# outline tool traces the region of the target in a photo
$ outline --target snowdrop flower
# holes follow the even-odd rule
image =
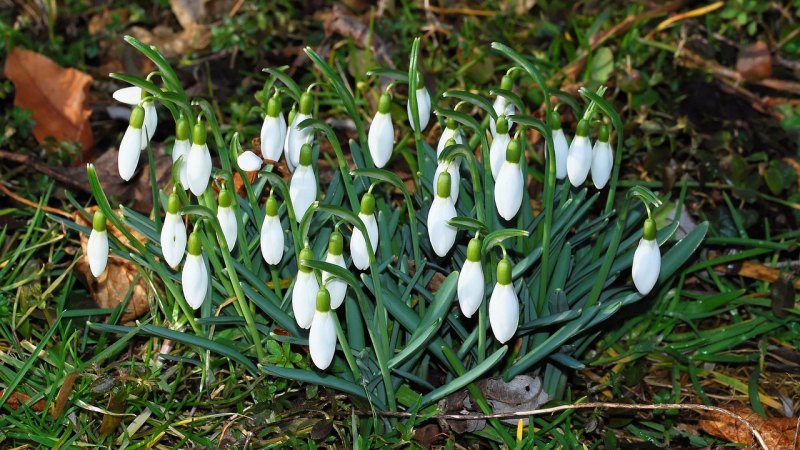
[[[592,162],[592,145],[588,136],[589,130],[589,123],[585,120],[580,120],[577,127],[576,135],[569,147],[566,164],[568,176],[571,183],[574,187],[579,187],[584,183],[590,170]]]
[[[508,144],[505,160],[500,168],[495,187],[495,201],[498,212],[505,220],[512,220],[519,210],[522,202],[524,183],[523,175],[519,164],[521,153],[521,145],[518,139],[514,139]]]
[[[187,176],[190,190],[196,196],[201,196],[205,190],[209,182],[212,168],[212,163],[210,153],[207,144],[207,133],[204,124],[199,122],[195,124],[192,135],[192,143],[187,160]]]
[[[292,305],[293,311],[297,324],[302,328],[307,329],[311,327],[315,312],[315,307],[316,297],[319,290],[319,285],[316,277],[312,269],[304,264],[305,261],[313,259],[314,257],[313,253],[309,247],[305,247],[300,253],[298,260],[298,273],[296,277],[292,294]]]
[[[188,253],[183,268],[181,281],[183,294],[188,304],[195,310],[199,308],[203,303],[206,297],[209,277],[206,265],[202,256],[202,247],[198,231],[193,231],[188,238]]]
[[[374,214],[375,204],[374,196],[370,192],[366,192],[362,198],[359,216],[366,228],[373,253],[374,254],[377,250],[379,236],[377,222]],[[354,227],[350,242],[350,251],[354,265],[360,270],[366,270],[370,265],[369,254],[366,241],[364,236],[359,228]]]
[[[241,153],[237,158],[237,166],[244,171],[248,172],[259,171],[263,163],[262,158],[252,151],[248,150]]]
[[[455,158],[454,160],[448,161],[440,161],[435,172],[433,179],[433,190],[436,191],[441,174],[445,173],[449,174],[451,182],[450,183],[450,190],[449,197],[453,204],[456,203],[459,195],[460,183],[460,179],[459,166],[460,158]]]
[[[290,196],[297,221],[300,222],[302,218],[310,206],[317,199],[317,181],[311,164],[312,150],[310,144],[303,144],[300,155],[299,164],[292,176],[290,182]]]
[[[552,130],[554,151],[556,163],[556,178],[561,180],[567,177],[567,157],[569,150],[569,145],[561,125],[560,115],[555,111],[551,111],[549,115],[549,123]],[[547,156],[547,152],[545,152],[545,156]]]
[[[333,317],[331,310],[332,302],[327,289],[323,286],[316,295],[315,310],[309,334],[309,350],[312,361],[317,368],[321,370],[328,368],[332,361],[335,351],[337,339]]]
[[[234,202],[234,197],[229,190],[223,187],[220,191],[218,201],[219,205],[217,213],[217,218],[220,224],[227,247],[231,252],[236,245],[237,237],[237,225],[236,218],[233,206]]]
[[[91,272],[94,277],[99,278],[105,272],[107,265],[109,249],[108,236],[107,230],[106,217],[104,213],[98,209],[93,216],[92,226],[92,230],[89,237],[87,245],[87,256]]]
[[[284,234],[278,213],[278,205],[273,195],[270,195],[266,204],[266,216],[261,228],[260,241],[261,252],[266,264],[275,265],[279,264],[282,258],[284,249]]]
[[[128,181],[132,178],[137,168],[141,151],[142,128],[144,121],[144,110],[140,105],[133,108],[130,116],[129,125],[125,133],[119,146],[118,159],[118,167],[120,176],[123,180]]]
[[[446,119],[446,125],[438,142],[437,147],[437,159],[442,151],[449,145],[448,140],[453,139],[456,144],[464,144],[464,136],[458,128],[457,122],[451,118]]]
[[[112,95],[113,98],[118,101],[130,105],[138,105],[142,98],[142,89],[137,86],[132,86],[116,90]]]
[[[169,197],[167,207],[167,213],[163,224],[160,237],[160,242],[164,259],[170,267],[175,268],[179,265],[186,251],[187,239],[187,235],[184,223],[179,214],[180,204],[177,194],[174,191]]]
[[[597,189],[602,189],[607,183],[610,177],[613,166],[613,152],[609,142],[609,130],[608,126],[604,124],[600,128],[597,141],[594,143],[591,168],[591,177],[594,184]]]
[[[444,172],[438,177],[436,194],[428,214],[427,222],[429,238],[434,251],[438,256],[443,257],[447,254],[453,245],[457,234],[457,229],[449,224],[449,220],[456,216],[456,211],[450,193],[450,173]]]
[[[157,110],[156,109],[154,103],[151,99],[143,101],[141,105],[144,110],[144,125],[142,129],[141,150],[143,150],[147,147],[147,143],[151,140],[156,130],[158,122]]]
[[[387,163],[392,155],[394,144],[394,130],[390,114],[391,100],[389,95],[385,93],[380,96],[378,111],[375,115],[369,129],[368,138],[368,145],[370,154],[376,167],[383,168]]]
[[[172,158],[173,164],[179,164],[178,171],[179,181],[184,190],[189,189],[188,180],[188,157],[191,146],[189,138],[190,130],[190,125],[187,119],[181,115],[176,124],[176,139],[173,146]]]
[[[284,149],[287,160],[287,165],[292,172],[300,163],[300,157],[301,147],[306,143],[313,144],[313,134],[310,128],[299,129],[299,124],[310,118],[313,104],[313,100],[310,93],[306,92],[301,95],[299,112],[294,115],[287,133],[286,141]]]
[[[274,161],[279,161],[287,134],[287,125],[281,110],[281,102],[279,97],[276,95],[269,99],[267,106],[267,114],[264,119],[260,135],[261,151],[263,159]]]
[[[421,131],[426,128],[430,118],[431,110],[431,99],[420,73],[417,73],[417,88],[415,93],[417,105],[419,123]],[[411,103],[409,99],[407,106],[408,119],[412,130],[416,131],[411,110]]]
[[[478,309],[485,295],[485,282],[481,258],[482,241],[477,237],[470,240],[467,250],[467,257],[458,278],[457,292],[460,308],[465,317],[470,318]]]
[[[507,116],[515,114],[516,110],[514,104],[510,103],[507,98],[503,97],[502,95],[498,95],[493,104],[493,109],[498,116],[502,115]],[[513,83],[513,78],[509,75],[504,75],[501,80],[501,89],[507,90],[511,90]],[[490,127],[493,139],[496,135],[496,121],[490,117]]]
[[[489,316],[491,328],[496,339],[502,344],[506,342],[513,337],[517,330],[519,319],[519,302],[512,283],[512,266],[508,258],[504,258],[498,263],[497,270],[497,282],[492,293],[489,304]]]
[[[327,272],[323,271],[321,277],[330,295],[330,307],[336,309],[342,304],[346,294],[347,287],[347,283],[331,274]],[[334,264],[344,269],[347,269],[347,265],[343,256],[343,236],[339,231],[335,231],[330,235],[327,255],[325,261],[329,263]]]
[[[503,161],[505,160],[507,147],[511,139],[509,135],[509,124],[505,116],[502,115],[498,117],[497,124],[497,133],[491,144],[489,154],[492,174],[494,180],[497,180]]]
[[[656,283],[660,274],[661,264],[661,256],[660,251],[656,237],[656,224],[651,218],[647,218],[644,224],[643,236],[638,245],[634,255],[632,266],[632,277],[636,288],[642,295],[646,295],[652,290]]]

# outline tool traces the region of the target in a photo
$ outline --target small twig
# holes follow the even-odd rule
[[[76,180],[72,174],[66,174],[39,161],[26,155],[0,150],[0,160],[7,160],[16,162],[29,166],[35,170],[44,174],[65,185],[74,189],[86,192],[88,191],[84,180]]]
[[[531,416],[551,414],[567,410],[576,409],[602,408],[607,409],[648,410],[672,409],[712,411],[731,417],[745,425],[751,432],[763,450],[770,450],[759,431],[747,420],[734,412],[718,407],[699,404],[661,404],[639,405],[602,402],[589,402],[585,403],[571,404],[525,411],[508,412],[489,414],[472,415],[454,414],[440,414],[429,417],[430,419],[461,420],[477,420],[523,418]],[[363,416],[376,414],[383,417],[389,417],[406,418],[415,415],[408,412],[399,412],[387,411],[383,412],[367,411],[356,411],[355,414]]]
[[[41,205],[37,203],[27,199],[15,193],[8,188],[4,184],[0,183],[0,191],[2,192],[14,200],[27,206],[34,208],[40,208],[47,212],[64,217],[70,218],[72,216],[64,211],[45,205]]]

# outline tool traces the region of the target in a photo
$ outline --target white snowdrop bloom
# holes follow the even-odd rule
[[[142,88],[135,86],[131,86],[129,87],[123,88],[115,91],[112,95],[114,99],[122,103],[130,105],[138,105],[142,98]]]
[[[237,239],[237,225],[234,207],[235,198],[232,193],[223,187],[219,195],[218,201],[217,218],[220,224],[227,247],[231,252],[236,245]]]
[[[450,175],[450,198],[453,204],[457,203],[460,189],[460,178],[459,167],[461,158],[458,157],[450,161],[440,161],[437,166],[433,179],[433,191],[435,192],[437,188],[440,175],[445,172]]]
[[[128,181],[132,178],[138,165],[141,151],[142,128],[144,121],[144,109],[140,106],[136,106],[132,110],[128,126],[119,146],[118,159],[118,168],[120,176],[123,180]]]
[[[368,140],[369,152],[376,167],[383,168],[388,162],[392,155],[394,144],[394,130],[390,111],[391,103],[391,99],[389,95],[385,93],[380,96],[378,111],[375,115],[369,129]]]
[[[93,221],[92,230],[89,237],[87,245],[87,256],[91,272],[94,277],[99,278],[105,272],[107,265],[109,251],[108,234],[107,230],[106,217],[104,213],[98,209],[93,216]]]
[[[632,276],[636,289],[643,295],[647,295],[653,288],[658,280],[660,274],[661,264],[661,256],[660,251],[656,237],[656,227],[655,222],[649,218],[644,222],[644,228],[643,237],[640,241],[634,254],[632,266]]]
[[[313,100],[310,94],[306,92],[301,95],[299,112],[294,116],[287,132],[286,144],[284,148],[288,168],[293,172],[300,163],[300,154],[302,146],[307,143],[313,146],[313,134],[310,128],[299,129],[299,124],[312,117],[311,114],[313,104]]]
[[[516,332],[519,321],[519,304],[518,299],[511,281],[512,267],[510,262],[506,257],[498,263],[497,270],[497,282],[492,293],[489,304],[489,315],[490,325],[496,339],[502,344],[510,340]]]
[[[279,264],[283,256],[284,248],[284,233],[278,213],[278,203],[271,194],[266,203],[266,214],[265,219],[262,225],[260,236],[260,246],[262,255],[266,263],[271,265],[275,265]]]
[[[561,125],[560,117],[556,111],[551,111],[549,115],[549,121],[553,136],[553,144],[556,163],[556,178],[561,180],[567,177],[567,158],[569,150],[569,145],[566,137]],[[545,157],[547,157],[547,152],[545,152]]]
[[[335,310],[343,303],[347,289],[347,283],[339,278],[327,272],[323,271],[321,277],[330,295],[330,307]],[[343,237],[340,232],[335,231],[330,235],[328,250],[325,261],[331,264],[334,264],[344,269],[347,269],[347,265],[343,255]]]
[[[454,244],[457,233],[457,229],[453,226],[449,224],[449,220],[456,216],[456,211],[452,200],[450,196],[450,175],[446,172],[442,172],[438,178],[436,193],[428,214],[427,223],[429,238],[434,251],[438,256],[443,257],[447,254]]]
[[[147,147],[147,143],[151,140],[156,130],[158,122],[157,110],[156,109],[153,100],[146,100],[141,103],[145,113],[142,131],[141,150],[143,150]]]
[[[194,231],[190,235],[188,239],[188,253],[183,268],[181,281],[183,294],[188,304],[195,310],[199,308],[204,302],[206,297],[209,279],[208,271],[202,256],[202,248],[198,232]]]
[[[260,137],[261,150],[262,156],[265,160],[276,161],[280,159],[286,139],[287,131],[287,125],[282,112],[280,98],[277,96],[272,96],[268,102],[267,111],[261,130]]]
[[[299,161],[299,165],[292,175],[290,182],[290,196],[296,219],[299,223],[310,206],[317,198],[317,181],[311,163],[312,150],[310,144],[303,144]]]
[[[417,77],[417,88],[415,93],[417,105],[419,124],[422,131],[428,126],[431,112],[431,98],[420,74],[418,72]],[[413,119],[410,99],[407,103],[407,109],[408,119],[412,130],[416,131]]]
[[[569,148],[566,163],[568,176],[571,183],[574,187],[579,187],[584,183],[589,173],[592,162],[592,145],[588,136],[589,128],[589,123],[582,119],[578,124],[576,134]]]
[[[457,292],[460,308],[465,317],[470,318],[478,309],[485,295],[485,281],[481,259],[481,248],[482,244],[481,240],[477,238],[473,238],[468,245],[467,253],[467,257],[458,278]]]
[[[601,189],[606,185],[610,178],[613,165],[613,151],[609,142],[609,130],[606,125],[602,125],[598,135],[598,139],[595,143],[592,153],[591,176],[593,183],[597,189]]]
[[[503,115],[507,117],[516,113],[516,109],[514,105],[509,102],[507,98],[499,94],[493,103],[493,108],[497,116]],[[513,85],[513,78],[509,75],[504,75],[501,80],[500,89],[511,91]],[[496,121],[490,117],[490,129],[493,139],[496,135]],[[512,122],[509,119],[509,128]]]
[[[303,261],[314,259],[313,253],[309,247],[305,247],[301,252],[298,258],[298,271],[292,294],[292,308],[297,324],[302,328],[307,329],[311,326],[315,311],[316,296],[319,290],[319,285],[316,276],[311,268],[305,265]]]
[[[321,370],[327,369],[331,364],[336,348],[337,338],[333,316],[331,298],[325,287],[321,287],[316,296],[315,307],[315,313],[312,320],[309,335],[309,351],[312,361],[317,368]]]
[[[166,216],[162,226],[160,237],[160,242],[164,259],[167,264],[174,269],[178,266],[183,258],[186,251],[187,239],[186,229],[183,221],[180,216],[179,212],[180,206],[178,196],[174,192],[169,196]]]
[[[509,132],[509,125],[505,116],[499,116],[497,122],[497,133],[490,146],[489,154],[492,173],[494,180],[497,180],[503,161],[505,161],[507,148],[511,139]]]
[[[499,214],[506,220],[512,220],[519,210],[522,203],[524,184],[524,178],[519,164],[521,153],[521,145],[519,140],[515,139],[508,145],[506,159],[502,164],[495,185],[495,203]]]
[[[187,176],[190,190],[196,196],[201,196],[207,187],[210,179],[212,168],[212,163],[210,154],[206,140],[207,136],[205,126],[199,122],[195,124],[192,136],[192,143],[187,160]]]
[[[191,147],[191,143],[189,139],[190,127],[188,120],[182,116],[178,120],[176,126],[176,139],[173,146],[172,158],[173,164],[179,164],[178,171],[179,182],[184,190],[189,190],[188,179],[188,157]]]
[[[437,144],[437,160],[441,153],[447,146],[450,139],[453,139],[456,144],[464,144],[465,140],[463,134],[458,128],[457,123],[454,119],[448,118],[446,121],[446,125]]]
[[[375,204],[374,196],[367,191],[362,198],[359,216],[366,228],[373,253],[377,251],[378,242],[379,236],[377,222],[374,214]],[[369,268],[369,254],[366,241],[360,229],[356,227],[354,227],[350,242],[350,252],[353,263],[359,270],[365,270]]]
[[[241,153],[237,158],[237,165],[243,170],[247,172],[259,171],[263,163],[262,159],[252,151],[248,150]]]

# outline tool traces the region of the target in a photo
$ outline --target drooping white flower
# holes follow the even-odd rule
[[[483,300],[485,293],[485,281],[481,259],[481,250],[482,242],[477,237],[470,240],[467,251],[467,257],[458,278],[457,292],[460,308],[465,317],[470,318],[476,312]]]
[[[260,136],[261,152],[264,159],[274,161],[279,160],[286,141],[287,129],[287,125],[281,110],[280,98],[277,96],[272,96],[268,102],[267,111],[261,130]]]
[[[606,125],[602,125],[599,132],[598,139],[595,143],[592,153],[591,177],[594,184],[597,189],[602,189],[607,183],[610,178],[613,165],[613,151],[609,142],[609,130]]]
[[[180,206],[178,196],[173,192],[169,197],[168,202],[167,211],[160,235],[160,242],[165,262],[174,269],[178,266],[183,258],[186,251],[187,239],[187,235],[184,223],[180,216],[179,212]]]
[[[237,165],[243,170],[247,172],[259,171],[263,163],[262,159],[252,151],[248,150],[241,153],[237,158]]]
[[[331,298],[325,287],[322,287],[316,295],[315,312],[311,325],[309,336],[309,352],[313,363],[318,369],[323,370],[327,369],[331,363],[335,352],[337,340],[335,326],[331,309]]]
[[[280,263],[283,256],[284,248],[284,233],[278,213],[278,203],[271,194],[266,203],[266,214],[264,222],[262,225],[260,236],[260,246],[262,255],[266,263],[272,265],[276,265]]]
[[[309,247],[305,247],[301,252],[298,258],[298,271],[292,294],[292,305],[293,311],[297,324],[302,328],[307,329],[311,326],[314,316],[316,308],[316,297],[319,290],[319,285],[316,277],[312,269],[304,264],[304,261],[311,260],[315,257]]]
[[[422,78],[418,72],[417,77],[417,86],[415,94],[416,98],[420,130],[424,130],[426,128],[430,118],[431,110],[431,99],[426,87]],[[413,118],[410,99],[407,103],[407,109],[408,119],[412,130],[416,131]]]
[[[286,141],[284,149],[288,167],[292,172],[299,165],[301,148],[306,143],[313,145],[314,136],[310,128],[299,129],[299,124],[312,117],[311,114],[313,104],[313,100],[310,94],[306,92],[301,95],[299,112],[295,114],[288,129],[287,134]]]
[[[182,116],[178,120],[176,126],[176,139],[173,146],[172,159],[174,164],[179,164],[178,171],[178,180],[184,190],[189,190],[188,179],[188,157],[191,147],[191,143],[189,139],[190,127],[188,120]]]
[[[592,145],[588,136],[589,128],[589,123],[584,120],[580,120],[577,127],[576,135],[569,147],[567,158],[567,171],[570,182],[575,187],[581,186],[585,181],[589,173],[592,162]]]
[[[374,196],[368,192],[362,197],[359,217],[365,225],[373,253],[377,251],[378,242],[379,236],[377,222],[374,214],[375,204]],[[369,266],[369,254],[366,240],[363,234],[359,228],[354,227],[350,242],[350,251],[353,263],[359,270],[366,270]]]
[[[512,267],[510,262],[506,257],[498,263],[497,270],[497,282],[492,293],[489,304],[489,315],[490,323],[494,336],[501,344],[505,343],[513,337],[517,330],[519,319],[519,303],[511,279]]]
[[[141,150],[147,149],[147,144],[152,138],[156,130],[158,122],[157,110],[156,109],[153,101],[149,99],[142,102],[142,106],[145,113],[142,131]]]
[[[118,165],[119,173],[122,179],[128,181],[132,178],[138,165],[141,151],[142,128],[144,121],[144,109],[140,106],[136,106],[132,110],[128,126],[119,147],[118,158]]]
[[[446,148],[448,140],[453,139],[456,144],[464,144],[464,137],[462,132],[458,129],[457,122],[451,118],[446,119],[446,125],[438,142],[437,147],[437,160],[441,153]]]
[[[212,169],[212,163],[210,154],[206,140],[207,136],[205,126],[199,122],[195,124],[192,136],[192,143],[187,160],[187,175],[190,189],[195,196],[201,196],[208,185]]]
[[[554,151],[556,164],[556,178],[561,180],[567,177],[567,158],[569,150],[569,144],[562,128],[559,114],[555,111],[551,111],[549,115],[549,123],[552,130]],[[547,157],[547,152],[545,152],[545,157]]]
[[[188,238],[188,253],[183,268],[181,280],[183,295],[189,305],[196,310],[202,305],[206,297],[208,285],[208,270],[202,256],[202,248],[199,236],[197,231],[193,231]]]
[[[87,256],[91,272],[95,278],[99,278],[105,272],[107,265],[109,251],[108,234],[107,230],[106,217],[104,213],[98,209],[93,216],[93,221],[92,230],[89,237],[87,245]]]
[[[448,173],[450,177],[450,192],[449,196],[454,206],[458,199],[460,188],[460,180],[459,165],[461,158],[458,157],[451,161],[440,161],[435,172],[433,179],[433,191],[435,192],[437,188],[439,178],[442,173]]]
[[[130,105],[138,105],[142,98],[142,89],[137,86],[131,86],[129,87],[123,88],[115,91],[112,95],[114,99],[122,103]]]
[[[348,287],[346,282],[330,273],[323,271],[321,277],[330,295],[330,307],[335,310],[343,303],[346,293]],[[330,235],[328,250],[325,261],[331,264],[334,264],[344,269],[347,269],[347,265],[343,255],[343,238],[341,232],[335,231]]]
[[[643,236],[638,245],[634,255],[632,266],[632,276],[636,289],[643,295],[647,295],[653,288],[658,280],[660,274],[661,264],[661,256],[660,251],[656,237],[656,226],[654,221],[648,218],[645,222]]]
[[[369,129],[368,138],[368,144],[371,157],[376,167],[383,168],[388,162],[392,155],[394,144],[394,129],[390,113],[391,99],[388,94],[385,93],[380,96],[378,111],[374,117]]]
[[[449,220],[456,216],[456,211],[452,200],[450,196],[450,175],[446,172],[442,172],[438,178],[436,193],[428,214],[427,224],[429,238],[434,251],[438,256],[443,257],[447,254],[454,244],[457,233],[457,229],[453,226],[449,224]]]
[[[509,102],[507,98],[499,94],[493,103],[493,108],[497,116],[503,115],[507,117],[516,113],[516,109],[513,103]],[[503,90],[510,91],[513,86],[513,78],[507,74],[502,77],[500,88]],[[497,135],[496,126],[496,121],[490,117],[490,128],[493,139]],[[511,122],[509,119],[509,129],[511,126]]]
[[[218,202],[217,217],[228,249],[232,251],[236,245],[237,239],[237,224],[234,209],[234,195],[224,187],[220,192]]]
[[[508,146],[505,161],[503,162],[496,180],[495,189],[495,203],[499,214],[506,220],[512,220],[519,210],[522,203],[524,184],[524,178],[519,164],[521,153],[521,146],[518,140],[514,138]]]
[[[297,221],[300,222],[310,206],[317,198],[317,182],[315,174],[311,165],[312,150],[310,144],[303,144],[299,161],[299,165],[292,175],[290,182],[290,196]]]
[[[499,116],[497,122],[497,133],[490,146],[490,150],[489,154],[492,173],[494,180],[497,180],[503,161],[505,160],[507,148],[511,140],[509,133],[509,125],[505,116]]]

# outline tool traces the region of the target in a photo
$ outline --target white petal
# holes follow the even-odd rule
[[[456,160],[450,163],[442,162],[439,163],[435,172],[432,185],[433,187],[433,192],[435,193],[437,188],[439,175],[446,169],[450,175],[451,184],[450,197],[454,204],[457,202],[460,190],[460,179],[459,166],[461,158],[456,158]]]
[[[178,168],[179,180],[184,190],[189,190],[188,179],[188,157],[191,146],[190,140],[186,140],[176,140],[174,144],[172,156],[173,160],[173,164],[180,164],[180,167]],[[182,156],[183,160],[179,160]]]
[[[567,158],[567,171],[570,182],[575,187],[579,187],[585,182],[591,167],[592,162],[591,143],[588,137],[580,136],[576,136],[569,147]]]
[[[426,128],[430,118],[431,106],[431,101],[427,88],[423,87],[416,90],[416,98],[418,109],[418,114],[421,130]],[[413,121],[411,110],[411,103],[408,101],[407,106],[408,119],[412,130],[416,131]]]
[[[359,218],[363,221],[366,228],[372,249],[374,254],[377,251],[379,236],[378,227],[376,219],[374,214],[370,214],[370,215],[359,213]]]
[[[309,115],[298,113],[297,112],[291,125],[288,130],[286,152],[287,164],[292,172],[299,164],[300,152],[302,145],[306,143],[307,137],[309,144],[313,145],[313,136],[311,133],[311,129],[305,128],[301,130],[297,128],[298,124],[312,117]]]
[[[354,228],[350,241],[350,252],[353,263],[359,270],[366,270],[369,266],[369,255],[366,242],[359,228]]]
[[[173,214],[167,213],[162,228],[160,238],[160,242],[164,259],[170,267],[174,268],[179,265],[185,253],[187,241],[187,233],[183,222],[178,214]]]
[[[661,260],[660,250],[656,240],[649,240],[641,239],[634,254],[632,266],[632,278],[637,289],[642,295],[646,295],[652,290],[656,283],[660,274]]]
[[[330,310],[326,312],[316,312],[313,318],[309,335],[309,349],[312,361],[317,368],[321,370],[328,368],[334,356],[337,340],[334,321]]]
[[[394,131],[390,113],[384,114],[377,112],[369,128],[368,143],[370,154],[376,167],[380,168],[384,167],[392,155],[394,144]]]
[[[457,290],[459,303],[461,310],[465,317],[470,318],[478,309],[485,295],[485,282],[482,264],[478,261],[472,261],[466,260],[459,276]]]
[[[282,112],[276,117],[266,116],[263,123],[260,136],[261,148],[261,152],[264,159],[274,161],[279,161],[285,141],[287,132],[285,120]]]
[[[253,152],[248,150],[239,155],[237,159],[237,163],[239,167],[243,170],[248,172],[257,171],[261,168],[263,162],[261,158]]]
[[[297,276],[292,294],[292,305],[293,311],[296,321],[301,328],[308,329],[311,325],[316,309],[316,298],[319,287],[316,277],[313,272],[307,272],[298,271]]]
[[[493,140],[490,147],[490,158],[492,174],[496,181],[501,167],[506,158],[506,154],[507,148],[510,142],[510,137],[508,133],[497,135]]]
[[[597,189],[602,189],[607,183],[610,177],[613,166],[613,152],[609,143],[607,142],[597,141],[594,146],[592,158],[591,173],[592,181]]]
[[[109,248],[107,231],[98,231],[93,229],[90,234],[87,245],[87,257],[92,275],[96,278],[100,277],[106,269],[108,258]]]
[[[503,163],[496,181],[495,190],[495,201],[498,212],[505,220],[512,220],[519,210],[521,205],[523,196],[524,182],[520,166],[516,164],[505,161]]]
[[[192,144],[189,153],[187,164],[187,172],[189,187],[194,195],[198,196],[202,195],[208,185],[212,167],[210,155],[207,145],[202,145]]]
[[[196,255],[188,254],[183,267],[181,282],[184,296],[188,304],[194,309],[198,309],[204,301],[206,296],[208,284],[208,274],[202,255]]]
[[[429,211],[427,223],[429,238],[434,251],[438,256],[443,257],[449,252],[453,245],[457,234],[457,229],[448,223],[449,220],[456,216],[456,211],[450,198],[436,196],[433,201]]]
[[[260,245],[263,258],[268,264],[275,265],[279,264],[282,258],[284,250],[284,233],[278,216],[266,216],[261,229]]]
[[[519,319],[519,305],[517,297],[512,284],[504,285],[497,283],[490,299],[489,308],[489,315],[490,323],[494,336],[501,344],[506,342],[513,337],[517,330]]]
[[[118,167],[120,175],[123,180],[128,181],[132,178],[137,168],[141,151],[140,143],[141,141],[141,130],[129,126],[126,131],[119,146],[118,161]]]
[[[137,105],[140,103],[142,95],[142,89],[136,86],[132,86],[116,90],[112,95],[113,98],[119,102],[131,105]]]
[[[148,141],[152,138],[157,128],[158,120],[157,111],[153,102],[152,101],[148,101],[142,104],[145,113],[144,118],[143,128],[146,132]],[[143,143],[143,149],[146,148],[146,143]]]
[[[497,115],[504,115],[507,117],[512,115],[516,113],[516,109],[514,105],[508,102],[506,98],[499,95],[495,100],[493,104],[493,109]],[[495,137],[497,133],[496,130],[496,121],[490,117],[490,128],[492,136]],[[509,130],[513,123],[510,119],[508,122]]]
[[[228,249],[233,250],[236,245],[237,237],[237,228],[236,217],[232,207],[219,207],[218,210],[217,217],[225,239]]]
[[[347,283],[327,272],[323,271],[321,274],[322,280],[325,282],[330,295],[331,303],[331,309],[337,309],[342,304],[346,294],[347,287]],[[335,255],[328,253],[325,261],[329,263],[337,265],[345,269],[347,268],[345,260],[343,255]]]
[[[437,146],[437,159],[446,146],[447,141],[451,138],[455,140],[456,144],[464,144],[464,137],[462,133],[457,129],[452,129],[445,127],[439,140]]]
[[[298,166],[294,172],[290,181],[290,196],[297,221],[300,222],[310,206],[317,198],[317,184],[313,169],[309,166]]]
[[[567,157],[569,149],[569,145],[562,128],[553,132],[554,150],[556,162],[556,178],[560,180],[565,178],[567,175]]]

